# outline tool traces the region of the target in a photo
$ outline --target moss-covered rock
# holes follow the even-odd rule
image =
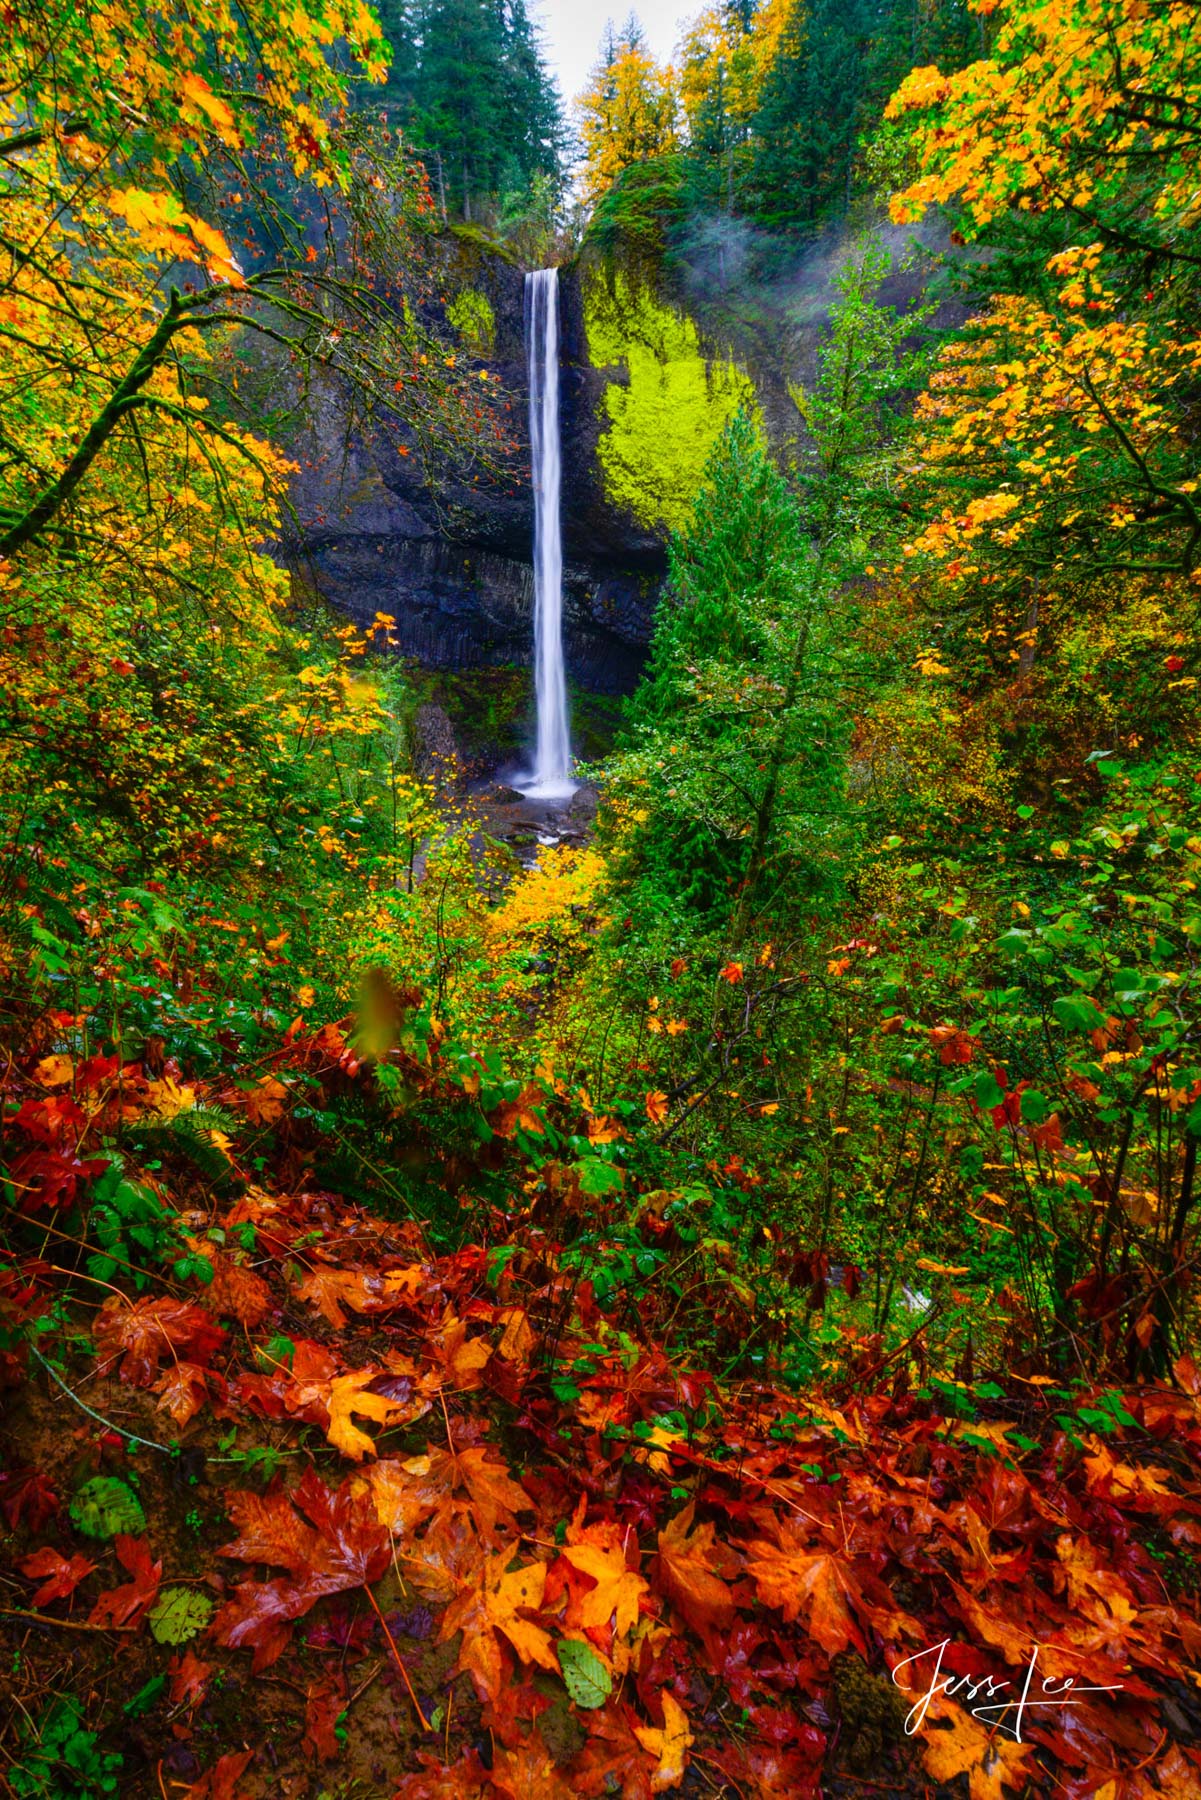
[[[742,407],[757,417],[755,390],[750,378],[728,358],[706,356],[695,323],[681,310],[659,300],[649,286],[618,270],[607,276],[597,272],[584,281],[584,313],[589,352],[594,368],[615,372],[605,389],[602,403],[607,423],[597,446],[607,499],[646,526],[678,530],[687,523],[713,447],[730,418]]]

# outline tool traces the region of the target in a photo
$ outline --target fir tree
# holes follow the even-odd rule
[[[753,132],[755,142],[752,186],[757,216],[772,226],[811,226],[846,198],[858,128],[872,9],[867,0],[808,0],[794,9],[777,58],[769,74]]]
[[[502,196],[526,193],[550,179],[557,198],[565,159],[565,137],[560,100],[544,61],[525,0],[381,0],[381,20],[394,50],[385,90],[386,102],[425,161],[444,212],[470,219],[481,217]]]

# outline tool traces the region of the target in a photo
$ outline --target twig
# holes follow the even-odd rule
[[[425,1716],[412,1685],[408,1672],[401,1658],[385,1618],[371,1589],[368,1585],[365,1592],[383,1630],[387,1642],[415,1709],[422,1728],[427,1732],[432,1732],[432,1726]]]
[[[0,1607],[0,1617],[10,1617],[23,1618],[56,1628],[100,1632],[130,1632],[137,1627],[126,1625],[121,1626],[94,1624],[84,1621],[57,1619],[36,1611],[4,1607]]]
[[[125,1430],[91,1408],[69,1387],[53,1366],[42,1354],[35,1344],[30,1343],[28,1347],[31,1353],[43,1366],[63,1392],[86,1414],[104,1427],[131,1442],[150,1448],[173,1458],[177,1453],[173,1449]]]

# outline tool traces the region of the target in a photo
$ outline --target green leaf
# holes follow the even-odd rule
[[[998,939],[997,948],[1004,955],[1012,959],[1027,953],[1031,946],[1030,933],[1015,927],[1007,931]]]
[[[621,1170],[595,1156],[579,1162],[576,1169],[580,1190],[583,1194],[593,1197],[603,1196],[620,1190],[623,1185],[623,1175]]]
[[[256,1366],[269,1372],[277,1370],[282,1363],[290,1371],[296,1350],[295,1342],[284,1333],[276,1333],[265,1347],[256,1347],[254,1353]]]
[[[204,1594],[180,1587],[163,1589],[149,1615],[150,1632],[157,1643],[173,1646],[183,1644],[203,1630],[211,1618],[214,1608],[214,1602]]]
[[[582,1709],[595,1709],[601,1707],[612,1692],[612,1676],[596,1652],[587,1644],[579,1640],[565,1639],[558,1643],[557,1650],[564,1681],[571,1699]]]
[[[1045,1095],[1037,1089],[1029,1088],[1021,1093],[1021,1117],[1023,1122],[1035,1125],[1043,1124],[1050,1115],[1051,1107]]]
[[[137,1718],[152,1708],[160,1697],[166,1686],[167,1678],[165,1674],[158,1674],[150,1679],[123,1707],[124,1714],[131,1718]]]
[[[1052,1008],[1055,1019],[1067,1030],[1090,1031],[1098,1028],[1103,1022],[1103,1018],[1094,1002],[1088,998],[1062,997],[1054,1001]]]
[[[976,1078],[974,1086],[975,1098],[979,1108],[990,1109],[1002,1104],[1004,1097],[1002,1090],[993,1075],[987,1072],[981,1072]]]
[[[77,1529],[85,1535],[98,1539],[109,1539],[120,1534],[136,1535],[144,1531],[146,1522],[141,1504],[131,1488],[118,1477],[98,1476],[86,1483],[70,1502],[70,1516]]]
[[[214,1278],[214,1266],[208,1258],[197,1254],[190,1253],[177,1259],[173,1266],[173,1272],[177,1279],[184,1281],[192,1277],[196,1278],[205,1286],[210,1285]]]

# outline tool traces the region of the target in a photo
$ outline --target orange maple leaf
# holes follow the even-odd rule
[[[217,1317],[230,1317],[251,1329],[260,1325],[272,1308],[272,1294],[267,1282],[253,1270],[217,1250],[209,1240],[188,1238],[187,1242],[194,1253],[202,1256],[211,1264],[213,1271],[212,1279],[199,1295],[200,1303]]]
[[[366,1472],[379,1520],[393,1536],[411,1538],[419,1527],[437,1510],[446,1493],[443,1484],[431,1478],[431,1459],[427,1454],[406,1459],[382,1459]]]
[[[491,1346],[482,1338],[468,1339],[466,1322],[455,1315],[453,1309],[448,1307],[443,1317],[438,1336],[429,1346],[432,1353],[442,1365],[446,1384],[459,1392],[478,1388],[481,1384],[481,1371],[493,1354]]]
[[[158,1406],[169,1415],[176,1425],[181,1428],[191,1420],[203,1405],[208,1393],[207,1373],[192,1362],[181,1361],[158,1377],[154,1390],[159,1395]]]
[[[255,1124],[265,1126],[277,1122],[282,1115],[288,1092],[287,1088],[275,1078],[268,1076],[259,1081],[256,1086],[243,1096],[243,1102],[249,1120]]]
[[[465,1488],[470,1498],[471,1512],[482,1537],[489,1542],[494,1540],[497,1521],[502,1521],[511,1529],[515,1529],[517,1512],[533,1510],[533,1504],[525,1490],[511,1478],[506,1464],[487,1446],[476,1446],[457,1451],[429,1450],[430,1478],[451,1493]]]
[[[690,1502],[658,1537],[658,1554],[655,1561],[654,1583],[683,1619],[703,1636],[714,1628],[727,1629],[732,1624],[735,1610],[734,1595],[726,1583],[715,1571],[716,1564],[730,1565],[733,1556],[717,1546],[714,1524],[706,1523],[692,1529],[695,1502]]]
[[[850,1610],[849,1600],[860,1597],[857,1581],[843,1559],[827,1549],[810,1550],[790,1521],[780,1523],[778,1543],[758,1539],[749,1545],[748,1572],[754,1580],[760,1598],[766,1605],[779,1609],[789,1624],[804,1611],[811,1636],[832,1656],[853,1644],[866,1654],[861,1632]]]
[[[618,1637],[627,1636],[638,1620],[642,1596],[649,1591],[648,1583],[627,1564],[623,1530],[611,1520],[587,1526],[573,1524],[567,1528],[567,1541],[561,1554],[575,1570],[591,1578],[594,1585],[589,1589],[577,1589],[569,1600],[566,1618],[568,1625],[588,1630],[611,1626]]]
[[[556,1674],[560,1669],[549,1632],[520,1614],[540,1608],[546,1584],[546,1564],[535,1563],[510,1571],[511,1551],[507,1549],[485,1558],[476,1578],[449,1606],[442,1620],[439,1637],[444,1642],[460,1630],[463,1634],[456,1671],[469,1671],[481,1700],[497,1700],[504,1684],[503,1659],[497,1632],[504,1635],[524,1664],[534,1663]]]
[[[425,1270],[419,1265],[381,1273],[359,1268],[349,1269],[317,1265],[297,1284],[296,1295],[316,1307],[335,1329],[344,1329],[347,1323],[346,1308],[361,1316],[385,1311],[403,1303],[405,1298],[418,1292],[425,1278]]]

